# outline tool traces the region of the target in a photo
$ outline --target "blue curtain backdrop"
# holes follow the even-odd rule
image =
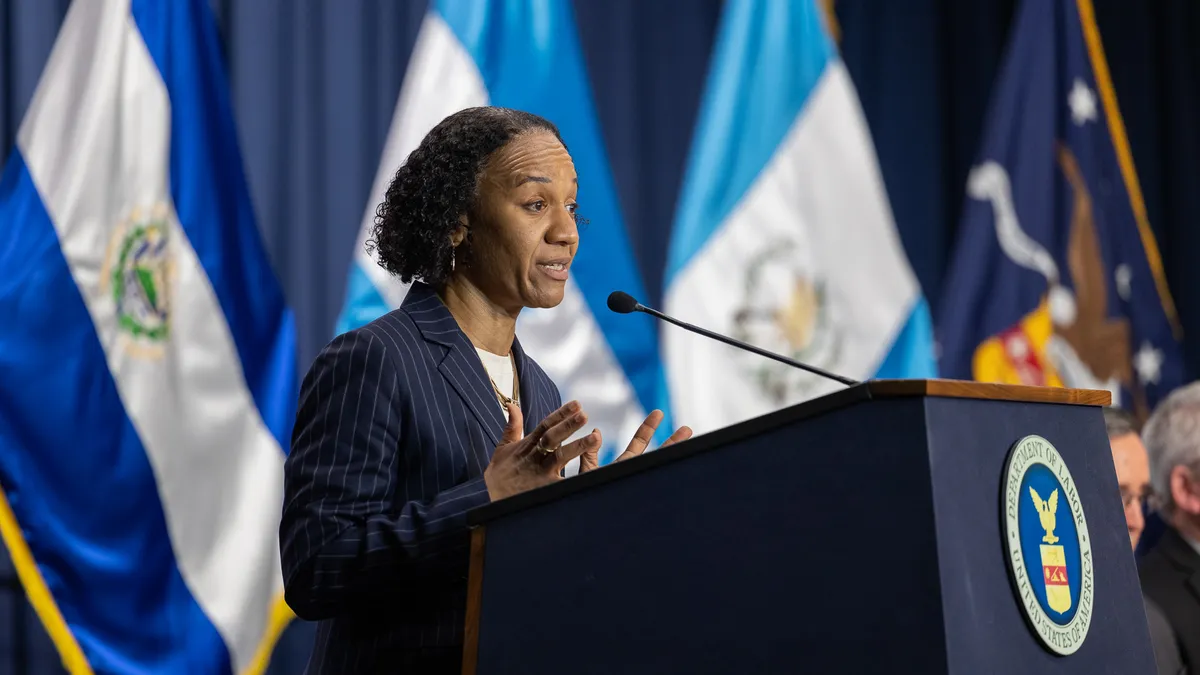
[[[298,318],[300,369],[304,369],[329,337],[341,304],[352,249],[412,45],[427,4],[420,0],[212,0],[224,39],[243,153],[258,219],[273,262]],[[966,173],[973,159],[994,75],[1003,51],[1016,0],[837,0],[842,50],[864,105],[904,243],[928,298],[936,305],[956,227]],[[574,0],[597,108],[631,239],[653,303],[659,304],[667,238],[722,0]],[[1096,12],[1151,219],[1163,252],[1168,276],[1188,338],[1187,357],[1194,373],[1200,365],[1200,264],[1200,229],[1191,224],[1200,208],[1200,6],[1190,0],[1132,3],[1125,0],[1095,0]],[[0,0],[0,149],[6,157],[70,0]],[[60,673],[57,658],[4,559],[0,564],[0,673]],[[312,627],[298,622],[284,636],[270,671],[274,673],[300,673],[310,648]]]

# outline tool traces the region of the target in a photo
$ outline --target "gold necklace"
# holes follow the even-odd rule
[[[506,409],[509,404],[519,404],[519,391],[515,360],[510,352],[510,362],[512,363],[514,376],[513,381],[513,391],[511,397],[507,396],[501,392],[494,379],[489,376],[489,380],[498,399],[501,405]]]

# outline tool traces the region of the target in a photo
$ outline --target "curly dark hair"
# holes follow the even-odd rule
[[[447,117],[431,130],[397,171],[378,209],[367,247],[378,251],[379,265],[408,284],[416,277],[435,287],[442,287],[450,273],[453,251],[450,236],[460,225],[460,217],[474,209],[478,195],[479,178],[489,158],[516,137],[529,131],[546,130],[563,142],[557,126],[540,116],[508,108],[485,106],[464,109]]]

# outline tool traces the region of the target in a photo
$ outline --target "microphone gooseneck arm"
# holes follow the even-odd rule
[[[684,329],[718,341],[756,354],[849,386],[858,385],[858,381],[839,375],[824,370],[786,357],[685,322],[654,309],[643,305],[624,292],[616,291],[609,296],[608,305],[611,310],[618,313],[643,312]]]

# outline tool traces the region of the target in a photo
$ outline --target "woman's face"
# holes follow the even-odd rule
[[[577,175],[570,155],[553,134],[545,131],[531,131],[516,137],[494,154],[487,163],[480,181],[478,205],[466,220],[471,232],[469,264],[461,271],[494,303],[514,313],[525,307],[555,307],[562,301],[571,263],[579,243],[576,217]]]

